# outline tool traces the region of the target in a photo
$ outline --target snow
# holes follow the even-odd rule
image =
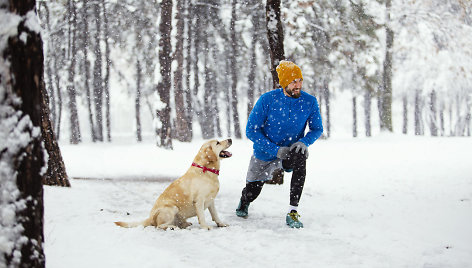
[[[26,200],[21,198],[20,192],[17,186],[17,172],[15,169],[22,156],[18,154],[33,140],[38,138],[40,134],[39,127],[34,127],[29,116],[14,110],[11,104],[15,102],[12,98],[11,94],[6,94],[6,98],[0,101],[0,139],[2,142],[0,145],[0,245],[0,268],[5,262],[5,256],[12,256],[11,264],[14,266],[20,263],[22,245],[27,242],[27,238],[23,235],[24,231],[24,227],[18,223],[17,212],[22,211],[26,208]],[[2,85],[0,85],[0,92],[7,92]]]
[[[189,167],[203,140],[196,140],[191,143],[174,142],[174,151],[159,149],[151,141],[138,144],[123,140],[108,144],[60,145],[69,176],[95,179],[71,179],[72,188],[45,187],[45,249],[48,267],[305,267],[472,267],[472,212],[472,168],[469,157],[472,146],[469,138],[437,138],[380,134],[373,138],[337,138],[316,141],[310,148],[306,183],[299,209],[305,229],[290,229],[284,223],[288,207],[290,175],[286,173],[284,185],[266,185],[258,199],[249,207],[249,219],[236,218],[234,211],[239,201],[253,145],[247,139],[233,141],[231,158],[222,160],[220,175],[220,191],[216,200],[216,207],[220,217],[229,227],[219,228],[212,222],[214,230],[200,230],[196,218],[191,218],[192,226],[185,230],[163,231],[153,227],[124,229],[112,224],[118,220],[131,221],[144,219],[160,193]],[[206,211],[206,219],[210,222],[210,215]]]
[[[5,9],[0,9],[0,25],[3,25],[0,29],[0,51],[4,51],[6,47],[8,40],[9,37],[12,36],[17,35],[17,27],[22,18],[19,16],[15,14],[8,12],[5,11]],[[3,72],[3,70],[0,70],[1,71]],[[3,61],[3,56],[2,59]]]
[[[39,34],[41,34],[41,33],[43,30],[40,24],[39,18],[34,10],[30,10],[26,15],[25,26],[30,29],[30,30]]]
[[[7,73],[0,69],[0,142],[0,182],[0,268],[5,262],[5,256],[12,256],[10,263],[14,266],[20,263],[22,245],[26,242],[26,238],[22,236],[24,229],[22,225],[18,223],[17,212],[26,209],[26,200],[21,199],[16,180],[17,174],[16,167],[23,156],[19,153],[33,140],[39,138],[40,132],[39,127],[34,127],[29,116],[17,111],[14,107],[20,105],[18,97],[12,93],[11,86],[8,81],[1,81],[3,77],[8,77]],[[0,65],[5,62],[2,58]]]

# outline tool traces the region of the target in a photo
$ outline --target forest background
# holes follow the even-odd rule
[[[162,7],[167,1],[69,1],[38,1],[37,8],[43,27],[42,37],[45,43],[45,81],[49,96],[52,125],[58,139],[67,139],[74,145],[84,140],[109,141],[122,136],[133,136],[140,142],[144,135],[154,137],[159,146],[172,148],[172,139],[189,142],[196,136],[206,139],[223,136],[242,138],[247,117],[259,95],[274,88],[271,75],[271,62],[266,19],[265,1],[206,1],[184,0],[171,1],[171,7]],[[350,128],[352,136],[370,136],[382,130],[420,135],[445,136],[470,136],[472,77],[472,22],[470,1],[399,0],[395,1],[281,1],[281,14],[286,59],[296,62],[302,69],[304,77],[304,90],[316,96],[320,102],[326,138]],[[345,109],[345,116],[340,122],[332,120],[331,109]],[[335,107],[336,99],[350,99],[339,104],[347,107]]]
[[[0,192],[0,266],[41,267],[45,266],[43,225],[44,213],[43,184],[70,186],[58,142],[66,149],[88,147],[75,144],[118,141],[126,139],[134,145],[148,138],[164,149],[173,149],[173,141],[178,140],[180,145],[215,137],[230,137],[242,143],[247,116],[259,96],[278,86],[274,68],[281,59],[293,60],[303,69],[304,90],[318,97],[324,126],[324,138],[345,134],[346,128],[354,138],[363,135],[369,137],[381,132],[415,135],[446,136],[470,136],[472,83],[471,2],[466,0],[433,1],[429,0],[327,1],[227,1],[167,0],[157,1],[69,0],[47,1],[21,0],[14,1],[0,0]],[[468,189],[468,172],[455,166],[460,160],[450,160],[451,168],[444,164],[453,156],[468,160],[455,150],[464,139],[448,139],[455,153],[434,152],[423,160],[428,164],[438,162],[445,173],[438,172],[441,190],[449,181],[458,189]],[[91,156],[88,152],[78,160],[67,164],[84,169],[83,162]],[[368,156],[387,155],[396,150],[386,149],[380,153],[376,147]],[[423,155],[426,147],[441,150],[442,146],[426,146],[415,149]],[[329,171],[339,169],[335,160],[325,166]],[[449,180],[452,170],[459,172],[457,180]],[[457,196],[460,203],[471,201],[469,197]],[[427,192],[421,176],[413,176]],[[375,159],[382,162],[376,166],[384,172],[383,158]],[[430,172],[415,172],[423,175],[430,181]],[[161,155],[179,150],[158,150]],[[393,166],[394,171],[411,171]],[[456,222],[467,222],[461,217],[455,217]],[[240,188],[233,184],[230,189]]]

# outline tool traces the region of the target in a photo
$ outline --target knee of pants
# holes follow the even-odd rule
[[[290,155],[289,158],[292,159],[292,160],[297,162],[302,161],[306,161],[306,154],[302,153],[301,151],[297,152],[296,153],[296,149],[295,148],[290,151]]]
[[[301,168],[306,166],[306,158],[305,154],[299,153],[301,152],[296,153],[295,151],[291,151],[290,153],[290,157],[286,160],[288,160],[287,163],[292,169]]]

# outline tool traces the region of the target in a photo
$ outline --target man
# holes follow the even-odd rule
[[[315,97],[301,90],[303,82],[303,76],[300,68],[291,61],[281,61],[276,69],[279,79],[279,83],[282,87],[263,94],[256,103],[249,116],[246,128],[246,135],[253,143],[253,154],[250,161],[246,179],[246,186],[242,191],[242,195],[235,215],[247,219],[249,204],[258,197],[265,182],[271,179],[271,175],[275,169],[283,168],[287,172],[293,172],[290,188],[290,204],[286,219],[287,225],[292,228],[303,228],[303,224],[299,220],[297,209],[303,188],[306,174],[306,160],[308,156],[308,147],[320,137],[323,131],[322,121],[317,101]],[[304,135],[307,124],[309,128],[308,134]]]

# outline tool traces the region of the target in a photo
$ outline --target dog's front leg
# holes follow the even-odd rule
[[[219,219],[215,206],[214,201],[212,201],[208,208],[212,217],[212,220],[216,223],[218,227],[226,227],[230,225],[224,223]]]
[[[204,200],[199,200],[194,203],[198,220],[201,228],[209,230],[213,228],[209,226],[208,226],[205,219],[204,212]]]

